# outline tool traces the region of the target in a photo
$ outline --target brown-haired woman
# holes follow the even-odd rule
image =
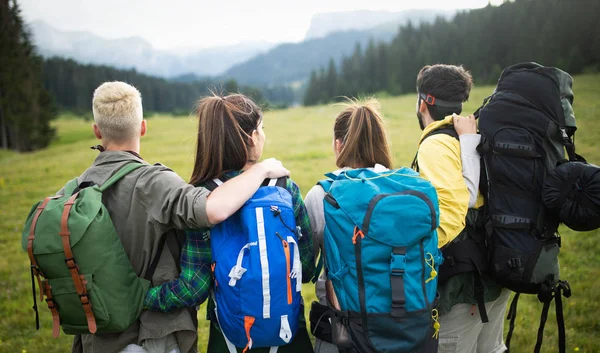
[[[194,186],[202,186],[214,179],[232,179],[256,163],[261,157],[266,137],[264,131],[262,111],[252,100],[240,93],[226,96],[213,95],[200,100],[197,111],[199,122],[197,141],[197,148],[191,182]],[[178,308],[198,306],[208,297],[212,283],[210,266],[212,262],[210,243],[210,229],[186,230],[186,240],[181,256],[181,274],[178,280],[151,289],[146,297],[145,306],[153,310],[168,311]],[[286,187],[292,196],[296,224],[301,227],[303,236],[298,241],[303,274],[302,278],[308,281],[312,277],[314,269],[312,242],[312,233],[306,209],[298,186],[288,177]],[[211,297],[208,304],[208,317],[210,321],[210,331],[207,353],[242,352],[242,348],[235,348],[225,340],[216,319],[214,302]],[[297,333],[289,344],[279,347],[278,352],[312,352],[312,345],[306,329],[304,316],[302,313],[300,323]],[[251,352],[264,353],[269,352],[269,348],[254,348]]]
[[[332,173],[338,174],[345,170],[360,168],[370,168],[377,172],[387,171],[392,168],[391,154],[382,117],[380,111],[379,103],[374,99],[370,99],[362,103],[356,100],[349,100],[345,108],[335,119],[332,145],[336,160],[336,164],[339,169]],[[323,201],[326,191],[320,186],[316,184],[308,193],[306,197],[306,204],[315,240],[321,250],[323,248],[323,238],[325,223]],[[327,302],[339,309],[333,288],[323,271],[316,284],[316,293],[320,304],[327,306]],[[338,349],[335,345],[317,338],[315,342],[315,353],[337,353]]]

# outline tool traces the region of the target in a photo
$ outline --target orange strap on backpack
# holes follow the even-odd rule
[[[79,268],[73,256],[70,244],[70,232],[68,228],[68,218],[72,207],[79,193],[76,193],[69,198],[65,205],[61,220],[61,229],[59,234],[61,237],[65,255],[65,260],[81,302],[86,316],[89,332],[93,334],[97,331],[96,323],[87,291],[86,286],[86,282],[83,275],[80,275]]]

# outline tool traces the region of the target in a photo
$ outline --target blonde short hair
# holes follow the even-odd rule
[[[135,87],[123,82],[116,81],[103,83],[94,91],[93,100],[93,114],[95,123],[99,126],[103,139],[115,142],[126,142],[139,136],[143,117],[142,103],[140,93]]]

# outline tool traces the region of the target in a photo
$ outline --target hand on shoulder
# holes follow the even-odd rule
[[[453,113],[453,124],[456,131],[459,136],[465,134],[477,134],[477,123],[474,115],[470,115],[466,117],[460,116]]]
[[[280,161],[274,158],[270,158],[256,164],[256,166],[262,169],[265,174],[265,177],[271,179],[289,176],[291,172],[284,167]]]

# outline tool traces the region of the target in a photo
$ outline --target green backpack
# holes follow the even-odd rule
[[[40,288],[40,301],[45,297],[53,319],[53,336],[58,338],[60,325],[65,334],[107,333],[124,331],[135,322],[143,308],[143,300],[150,283],[148,279],[139,278],[133,269],[106,208],[102,203],[102,192],[132,171],[144,165],[140,163],[130,163],[122,168],[101,186],[93,185],[79,190],[76,178],[70,181],[64,187],[64,196],[48,197],[33,206],[28,216],[22,236],[22,248],[28,252],[31,263],[32,286],[36,316],[36,326],[39,330],[39,318],[37,310],[34,275]],[[156,260],[150,267],[156,266]]]

